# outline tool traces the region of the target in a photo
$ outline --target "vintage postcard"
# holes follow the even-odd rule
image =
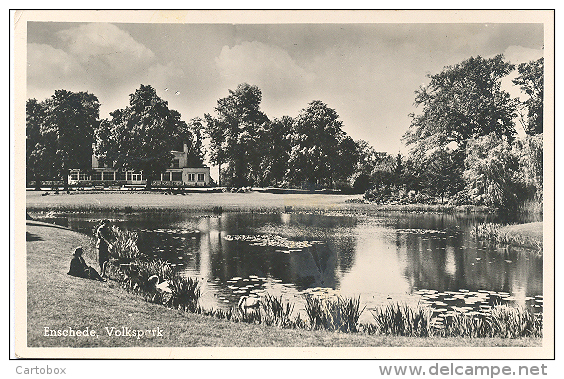
[[[146,11],[27,10],[12,12],[14,182],[14,303],[15,356],[21,358],[230,359],[554,359],[554,10],[274,11]]]

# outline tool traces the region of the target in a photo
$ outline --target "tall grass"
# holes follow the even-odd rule
[[[294,305],[287,302],[282,302],[282,295],[278,298],[268,294],[263,297],[261,304],[261,308],[266,316],[264,317],[266,325],[274,325],[282,327],[287,327],[292,325],[291,315],[294,309]]]
[[[365,308],[360,309],[360,297],[355,299],[351,298],[337,297],[337,300],[308,295],[304,297],[306,301],[305,309],[311,325],[313,329],[324,329],[334,331],[338,330],[344,332],[358,332],[358,321]]]
[[[187,278],[177,275],[169,281],[169,287],[171,291],[171,295],[167,302],[167,305],[175,309],[180,309],[186,311],[195,312],[198,307],[198,301],[201,295],[200,284],[198,280],[189,277]]]
[[[374,331],[379,334],[387,334],[400,336],[421,337],[426,337],[432,335],[432,312],[429,308],[419,307],[414,308],[405,304],[393,303],[372,312],[375,323],[375,327]]]
[[[112,225],[111,229],[112,241],[110,249],[110,256],[118,263],[129,263],[135,260],[139,260],[146,259],[145,255],[139,250],[137,242],[138,240],[138,236],[137,232],[121,230],[118,226]]]
[[[438,333],[447,337],[455,336],[468,337],[495,337],[508,338],[531,337],[542,337],[542,315],[533,313],[520,307],[513,307],[504,305],[500,305],[493,308],[490,313],[480,314],[475,315],[459,314],[445,319],[444,329]]]
[[[476,312],[448,314],[442,317],[433,317],[432,309],[427,307],[411,307],[407,305],[391,304],[371,312],[376,324],[372,326],[363,326],[370,333],[386,335],[418,337],[436,336],[445,337],[466,337],[473,338],[494,337],[509,338],[532,337],[542,337],[542,315],[535,314],[523,308],[500,305],[494,307],[491,312],[485,313]]]
[[[483,240],[502,245],[514,245],[534,249],[540,252],[543,250],[543,241],[529,236],[507,233],[502,230],[502,225],[494,223],[479,223],[471,231],[471,235],[479,240]]]
[[[123,231],[116,226],[112,226],[112,239],[111,256],[112,254],[110,277],[121,283],[124,288],[131,292],[139,294],[149,301],[162,304],[177,309],[194,312],[196,311],[201,293],[199,280],[191,278],[186,278],[176,274],[168,262],[161,259],[150,259],[139,251],[137,244],[138,236],[137,232]],[[155,284],[148,280],[155,274],[160,281],[166,280],[171,293],[164,293],[155,289]]]

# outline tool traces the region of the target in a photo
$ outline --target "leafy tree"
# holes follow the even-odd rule
[[[361,173],[368,174],[372,173],[373,170],[379,160],[379,155],[382,154],[377,152],[367,141],[362,140],[358,140],[356,143],[358,151],[358,158],[357,167],[356,171]]]
[[[130,105],[124,109],[118,109],[110,114],[111,118],[103,121],[96,133],[96,152],[101,162],[117,169],[129,169],[143,172],[147,188],[151,187],[153,181],[171,165],[173,156],[171,150],[177,143],[189,139],[189,130],[185,122],[180,119],[180,113],[168,108],[168,103],[157,96],[156,91],[149,85],[142,85],[130,97]]]
[[[398,168],[398,159],[387,153],[379,152],[375,154],[374,159],[373,169],[370,175],[371,187],[365,194],[366,198],[372,201],[379,202],[384,202],[390,199],[394,192],[397,192],[398,188],[398,180],[397,176]]]
[[[35,180],[35,188],[39,189],[43,178],[50,178],[54,174],[53,170],[49,167],[49,163],[53,161],[52,157],[47,156],[47,151],[41,129],[45,118],[45,112],[44,105],[35,99],[29,99],[26,103],[26,171],[27,181]]]
[[[493,133],[486,136],[479,137],[469,142],[465,162],[466,168],[463,175],[466,183],[466,190],[471,201],[476,204],[481,204],[494,207],[501,207],[508,209],[517,205],[526,193],[522,182],[519,176],[519,160],[512,149],[511,144]]]
[[[543,133],[543,106],[544,84],[544,57],[527,63],[521,63],[518,67],[519,76],[513,80],[513,83],[520,86],[521,90],[528,95],[528,99],[523,102],[523,104],[527,110],[527,120],[524,125],[525,132],[530,135]]]
[[[264,123],[259,132],[259,143],[256,149],[260,150],[261,160],[261,168],[262,176],[259,185],[282,185],[288,169],[288,163],[290,148],[290,138],[294,119],[289,116],[284,116],[279,119],[275,118],[272,122]]]
[[[290,137],[291,148],[289,159],[289,166],[287,177],[292,185],[301,185],[305,183],[311,187],[325,186],[333,188],[336,182],[344,180],[353,174],[358,160],[358,151],[355,144],[342,129],[342,124],[336,111],[320,101],[316,100],[310,103],[296,118],[293,125],[293,131]]]
[[[44,117],[41,129],[44,150],[41,154],[42,159],[51,158],[50,164],[54,175],[64,181],[65,190],[68,190],[68,174],[70,169],[80,169],[87,170],[91,168],[91,161],[94,130],[99,126],[99,103],[97,97],[86,92],[72,92],[64,90],[57,90],[53,96],[45,101],[43,105],[44,111]]]
[[[227,167],[223,173],[227,180],[227,184],[237,187],[241,187],[256,183],[261,174],[260,169],[261,156],[255,152],[259,135],[259,130],[261,126],[268,122],[268,118],[260,109],[262,94],[257,86],[244,83],[239,85],[235,91],[229,90],[229,96],[218,100],[215,110],[216,114],[215,118],[209,114],[205,115],[207,133],[210,138],[210,158],[211,162],[220,166],[220,176],[222,175],[221,165],[226,163]]]
[[[543,200],[543,134],[527,135],[526,138],[516,140],[513,145],[513,153],[518,157],[520,169],[519,174],[519,180],[523,183],[527,190],[528,199],[535,200],[541,204]]]
[[[416,91],[415,105],[423,109],[419,115],[412,114],[412,123],[402,139],[412,147],[412,154],[420,157],[424,156],[427,150],[444,147],[453,142],[464,151],[468,140],[493,133],[499,137],[504,136],[511,140],[515,133],[514,123],[515,111],[515,103],[505,91],[501,90],[501,79],[513,70],[514,66],[504,60],[503,55],[498,55],[492,58],[472,57],[456,65],[445,67],[443,71],[430,77],[429,86],[422,86]]]
[[[371,175],[378,161],[379,154],[367,141],[361,140],[356,141],[358,159],[353,182],[353,189],[355,193],[363,193],[369,189],[373,185]]]
[[[203,146],[204,123],[203,119],[198,117],[191,119],[188,125],[188,129],[183,135],[183,139],[187,145],[188,149],[187,162],[188,160],[188,166],[193,167],[204,167],[204,162],[205,150]]]
[[[460,154],[460,150],[452,151],[447,148],[441,149],[440,147],[430,154],[425,161],[423,174],[426,188],[429,195],[441,197],[443,203],[446,196],[454,195],[464,189],[464,182],[462,178],[464,163],[464,154]]]

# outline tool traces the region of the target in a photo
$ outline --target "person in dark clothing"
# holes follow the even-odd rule
[[[106,272],[107,264],[109,260],[109,250],[111,246],[110,242],[110,238],[109,221],[104,219],[99,226],[96,231],[96,246],[98,250],[98,255],[100,268],[102,277],[106,277]]]
[[[82,258],[83,251],[82,247],[77,247],[74,252],[73,257],[70,264],[70,269],[67,275],[89,279],[97,280],[101,281],[105,281],[98,273],[95,269],[87,265],[83,257]]]

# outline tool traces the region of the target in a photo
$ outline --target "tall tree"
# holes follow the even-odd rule
[[[513,83],[520,86],[521,89],[529,98],[522,103],[527,110],[527,119],[524,125],[525,132],[530,135],[543,133],[543,106],[544,84],[544,57],[527,63],[521,63],[518,67],[519,76],[513,80]]]
[[[189,166],[194,167],[202,167],[204,163],[205,150],[203,144],[204,122],[202,118],[196,117],[189,121],[188,127],[189,131],[188,135],[189,141],[187,141],[188,150],[188,162]]]
[[[464,164],[464,155],[460,153],[461,149],[453,151],[447,148],[438,148],[426,157],[423,167],[423,178],[428,194],[440,197],[443,202],[446,196],[455,194],[464,189],[464,182],[462,177]]]
[[[48,157],[45,141],[42,134],[42,125],[45,119],[45,112],[44,105],[35,99],[29,99],[26,103],[26,171],[27,181],[35,181],[35,188],[39,189],[41,185],[41,181],[45,178],[49,178],[54,174],[49,164],[53,162],[53,157]]]
[[[288,167],[288,161],[290,149],[290,135],[292,131],[293,118],[289,116],[284,116],[279,119],[275,118],[272,122],[265,123],[259,132],[259,146],[257,147],[260,151],[261,159],[261,169],[262,177],[258,184],[263,186],[274,185],[280,185],[284,180]]]
[[[492,58],[472,57],[456,65],[445,67],[443,71],[430,77],[430,85],[421,87],[416,91],[415,105],[422,108],[422,112],[418,115],[411,114],[412,119],[410,127],[403,138],[407,145],[411,145],[413,154],[423,156],[427,150],[444,147],[452,142],[456,143],[458,147],[464,150],[469,139],[493,133],[498,136],[503,136],[511,140],[515,133],[514,123],[515,111],[515,103],[506,91],[501,90],[501,79],[513,70],[514,66],[504,60],[503,54]]]
[[[261,175],[260,170],[261,157],[256,152],[256,145],[258,137],[258,132],[261,126],[268,122],[268,117],[260,109],[262,94],[257,86],[244,83],[239,85],[235,91],[229,90],[229,96],[219,99],[215,108],[215,118],[209,114],[205,115],[207,133],[210,138],[210,159],[212,163],[219,165],[226,164],[227,166],[223,174],[227,180],[227,184],[237,187],[241,187],[254,184]]]
[[[311,187],[324,186],[334,188],[335,182],[351,175],[354,171],[358,158],[358,153],[355,144],[342,129],[342,124],[336,111],[317,99],[310,103],[307,108],[303,109],[294,122],[293,131],[290,138],[291,148],[289,159],[288,180],[295,185],[306,184]]]
[[[527,194],[520,176],[519,158],[513,150],[511,144],[492,133],[469,141],[465,165],[464,177],[469,198],[473,203],[496,207],[502,207],[507,210],[515,207]]]
[[[124,109],[118,109],[110,114],[111,119],[102,121],[100,127],[96,132],[96,152],[101,162],[118,169],[129,169],[143,172],[147,188],[151,187],[153,181],[171,165],[173,157],[171,152],[178,143],[188,138],[189,130],[185,122],[180,119],[180,113],[168,108],[168,103],[159,97],[150,85],[142,85],[130,97],[130,105]]]
[[[64,181],[65,190],[68,190],[68,174],[70,169],[80,169],[87,170],[91,168],[92,147],[94,130],[99,126],[99,102],[95,95],[84,92],[72,92],[65,90],[57,90],[53,96],[44,102],[44,120],[41,127],[41,133],[44,139],[44,155],[50,157],[56,177]]]

